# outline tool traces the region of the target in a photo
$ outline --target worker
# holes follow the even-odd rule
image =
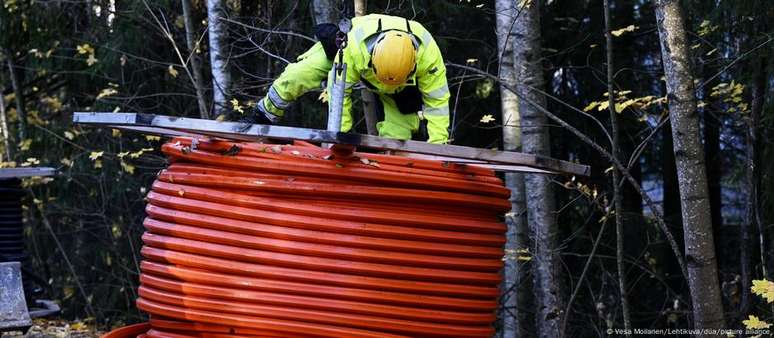
[[[448,142],[449,112],[448,102],[450,97],[447,84],[446,71],[441,53],[431,34],[419,23],[401,17],[375,14],[352,18],[352,28],[347,35],[347,44],[340,55],[336,43],[337,26],[332,24],[322,24],[315,27],[315,35],[319,41],[285,68],[284,72],[274,81],[265,98],[258,102],[256,111],[251,118],[256,123],[276,123],[290,104],[306,92],[319,88],[331,74],[334,61],[338,63],[341,55],[347,66],[341,130],[345,133],[352,128],[353,120],[351,113],[353,87],[359,82],[379,98],[377,112],[380,121],[376,125],[379,136],[404,140],[410,139],[419,129],[421,119],[427,120],[428,142],[442,144]],[[332,93],[332,81],[327,81],[327,92]]]

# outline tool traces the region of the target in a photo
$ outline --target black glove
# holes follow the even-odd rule
[[[279,121],[280,117],[269,112],[264,108],[262,100],[257,105],[256,109],[251,111],[248,113],[240,115],[236,122],[243,124],[240,128],[240,131],[243,132],[247,130],[254,124],[269,125],[273,125]]]
[[[336,36],[339,31],[339,29],[337,25],[330,23],[322,23],[324,24],[319,24],[314,27],[314,35],[321,43],[325,52],[326,56],[329,60],[334,60],[336,53],[338,49],[336,45]]]

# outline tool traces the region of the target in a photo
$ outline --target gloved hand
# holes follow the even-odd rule
[[[260,101],[257,105],[256,109],[245,114],[241,115],[237,121],[241,123],[261,124],[268,125],[276,124],[279,121],[280,117],[266,110],[263,104],[263,101]]]
[[[280,118],[279,116],[273,114],[265,109],[263,101],[260,101],[257,105],[256,109],[251,111],[248,113],[241,115],[237,121],[238,122],[243,124],[240,129],[241,133],[247,130],[254,124],[272,125],[278,122]]]

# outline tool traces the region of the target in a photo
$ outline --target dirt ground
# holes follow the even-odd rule
[[[8,332],[0,334],[0,338],[85,338],[100,337],[103,332],[96,331],[91,325],[81,321],[70,322],[59,320],[39,319],[35,319],[32,327],[26,335],[19,332]]]

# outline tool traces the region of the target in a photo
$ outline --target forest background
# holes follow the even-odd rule
[[[684,328],[704,325],[695,305],[705,290],[718,289],[716,313],[727,328],[760,327],[774,322],[771,304],[774,296],[774,192],[774,138],[774,117],[771,28],[774,6],[764,0],[710,1],[583,0],[459,1],[399,0],[367,2],[367,12],[398,15],[420,22],[432,32],[447,61],[452,117],[452,144],[533,152],[591,165],[592,177],[512,175],[503,178],[514,190],[514,211],[505,217],[511,229],[505,258],[505,282],[497,326],[503,336],[603,335],[610,328]],[[24,180],[30,191],[25,212],[25,234],[32,262],[50,298],[61,301],[65,318],[88,318],[102,328],[143,320],[135,305],[145,192],[166,160],[158,151],[162,138],[71,125],[73,111],[131,111],[180,116],[234,119],[251,110],[285,66],[313,44],[312,29],[315,23],[335,21],[345,13],[339,1],[246,0],[68,1],[3,0],[0,10],[0,151],[3,167],[52,166],[61,171],[59,177]],[[673,137],[674,115],[698,119],[696,135],[674,134],[693,141],[701,158],[690,165],[706,170],[706,198],[709,216],[696,228],[691,211],[682,211],[688,185],[677,178],[683,140]],[[324,128],[326,106],[317,92],[304,97],[288,111],[284,125]],[[694,250],[696,230],[709,230],[715,238],[708,259],[717,261],[717,273],[695,278],[693,268],[706,262],[685,249]],[[684,116],[676,84],[684,84],[696,103]],[[671,6],[681,7],[683,21],[675,27],[668,19]],[[685,35],[682,48],[670,48],[670,37]],[[690,64],[691,73],[669,74],[681,64]],[[618,204],[613,182],[621,182]],[[618,166],[604,153],[615,154]],[[366,133],[363,121],[355,129]]]

